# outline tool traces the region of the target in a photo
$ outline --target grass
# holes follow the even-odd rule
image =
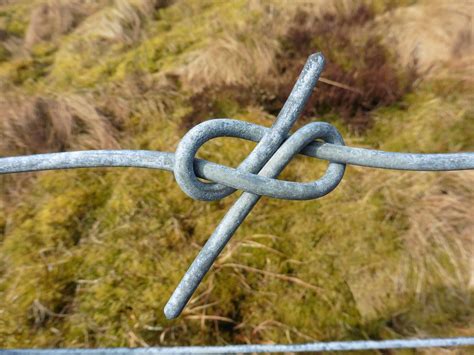
[[[3,138],[0,144],[0,149],[7,154],[24,153],[42,153],[50,151],[60,151],[68,149],[109,148],[117,147],[115,130],[111,122],[92,105],[86,96],[72,95],[64,95],[59,97],[49,96],[39,96],[35,97],[17,94],[3,96],[0,105],[4,114],[1,120],[3,131]]]
[[[471,271],[473,223],[471,216],[474,174],[467,172],[437,173],[394,172],[350,166],[340,186],[328,196],[314,201],[282,201],[263,198],[230,242],[181,317],[168,322],[161,312],[176,283],[236,197],[209,203],[193,201],[182,193],[169,172],[131,169],[103,169],[0,176],[0,346],[4,347],[84,347],[289,342],[433,336],[472,335],[472,288]],[[2,48],[7,50],[0,61],[0,136],[0,156],[42,152],[106,148],[174,150],[184,132],[197,123],[213,117],[234,117],[270,127],[308,53],[323,49],[329,64],[301,122],[324,120],[337,126],[348,144],[395,151],[428,152],[473,151],[472,56],[456,48],[457,44],[428,36],[439,23],[457,22],[439,36],[466,40],[465,11],[445,4],[394,2],[389,5],[369,1],[322,3],[243,1],[144,1],[80,2],[45,1],[8,3],[0,6]],[[244,159],[255,144],[224,138],[205,144],[198,156],[234,166]],[[389,18],[384,32],[392,34],[403,29],[405,15],[423,45],[434,43],[445,49],[439,58],[400,56],[413,48],[414,38],[405,35],[406,42],[388,45],[380,23]],[[298,156],[282,174],[286,180],[309,181],[324,173],[325,163]]]

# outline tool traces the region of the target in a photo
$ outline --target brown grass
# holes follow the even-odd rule
[[[474,175],[471,171],[440,176],[432,189],[421,196],[407,211],[409,229],[403,234],[403,238],[409,252],[405,265],[409,265],[403,278],[414,282],[418,297],[423,297],[424,282],[429,282],[433,284],[442,284],[454,290],[465,288],[468,284],[472,289],[473,277],[466,270],[472,269],[472,259],[474,255],[474,249],[472,238],[474,231],[474,223],[472,209],[472,204],[474,200],[474,190],[472,186],[474,182]],[[444,259],[439,255],[445,255]],[[413,275],[417,276],[413,280]]]
[[[293,23],[283,41],[284,48],[278,60],[279,81],[274,94],[268,96],[273,99],[266,102],[267,110],[272,111],[280,107],[292,88],[294,78],[304,63],[308,53],[322,51],[328,60],[323,74],[323,80],[316,93],[311,99],[304,114],[309,117],[330,112],[338,113],[348,123],[357,130],[365,129],[370,123],[369,112],[377,107],[390,105],[397,101],[410,90],[415,77],[414,65],[404,73],[400,73],[400,69],[395,66],[388,50],[380,41],[378,37],[373,35],[363,35],[364,28],[369,25],[374,18],[374,14],[370,7],[361,5],[351,12],[339,14],[326,13],[317,19],[305,12],[296,13]]]
[[[96,100],[96,105],[101,113],[108,117],[112,118],[114,123],[130,135],[145,131],[160,119],[170,120],[174,103],[179,99],[181,95],[178,91],[178,85],[176,77],[169,75],[161,75],[155,76],[154,75],[131,75],[122,81],[100,88]]]
[[[375,21],[375,27],[371,30],[380,35],[384,43],[392,47],[397,52],[397,60],[401,66],[409,65],[415,57],[418,64],[419,70],[424,73],[436,70],[440,63],[458,59],[462,57],[472,55],[473,51],[472,32],[473,32],[472,15],[474,11],[474,3],[470,1],[453,2],[437,0],[433,1],[426,1],[412,6],[399,8],[377,17]]]
[[[148,16],[155,11],[172,5],[175,1],[176,0],[135,0],[135,4],[140,11],[147,16]]]
[[[249,5],[249,11],[261,11],[267,14],[254,32],[237,31],[230,34],[226,32],[215,39],[204,50],[199,49],[189,55],[184,66],[178,72],[193,91],[223,90],[247,91],[248,103],[262,105],[264,109],[274,114],[278,112],[291,89],[295,78],[309,53],[322,50],[328,59],[319,90],[308,105],[305,115],[310,117],[330,112],[338,113],[357,131],[370,126],[370,112],[376,108],[393,104],[410,91],[417,78],[436,75],[446,62],[470,63],[473,51],[472,32],[472,3],[450,4],[442,1],[424,2],[415,5],[397,7],[386,4],[386,9],[396,8],[378,15],[373,10],[378,6],[376,2],[333,2],[329,5],[317,2],[288,5],[283,12],[277,3],[270,4],[257,1]],[[212,102],[208,104],[212,108],[216,105]],[[197,111],[202,112],[203,103]],[[275,46],[275,39],[280,42]]]
[[[268,80],[269,75],[275,75],[274,69],[275,65],[275,55],[278,48],[278,42],[271,37],[263,36],[259,33],[242,31],[234,33],[226,33],[214,40],[205,48],[199,49],[188,55],[187,64],[177,72],[187,84],[193,86],[192,91],[199,91],[210,87],[235,86],[248,87]]]
[[[464,55],[453,59],[445,63],[441,63],[437,66],[436,70],[432,70],[427,74],[427,78],[430,79],[438,83],[436,90],[443,94],[448,94],[454,90],[460,90],[472,96],[474,85],[474,52],[470,55]]]
[[[341,2],[337,7],[328,9],[307,7],[294,8],[287,14],[270,15],[266,20],[276,21],[278,25],[268,23],[261,25],[261,32],[236,33],[232,36],[226,34],[215,40],[205,50],[199,49],[188,58],[189,62],[177,73],[192,91],[197,92],[190,100],[194,111],[185,117],[183,125],[186,129],[205,118],[227,113],[218,111],[219,102],[231,92],[240,105],[256,105],[275,115],[279,112],[290,92],[297,77],[309,54],[320,50],[326,55],[327,63],[319,88],[308,104],[303,116],[310,117],[330,113],[337,113],[355,130],[362,130],[370,126],[370,112],[378,107],[391,105],[412,89],[412,85],[416,77],[416,63],[403,69],[397,66],[387,46],[381,43],[379,37],[365,30],[375,20],[375,14],[370,6],[362,4],[346,6]],[[279,36],[262,36],[262,33],[273,33]]]
[[[258,105],[258,93],[255,89],[249,88],[246,91],[242,86],[236,85],[228,85],[230,86],[210,87],[203,91],[197,93],[191,96],[188,101],[192,109],[188,113],[181,117],[180,124],[183,131],[187,131],[194,126],[208,119],[222,117],[228,117],[235,113],[233,109],[250,105]]]
[[[142,29],[147,18],[154,13],[146,12],[154,8],[154,2],[148,1],[138,1],[138,5],[137,3],[125,0],[115,0],[111,5],[104,8],[100,11],[87,18],[75,32],[78,35],[96,39],[98,43],[105,41],[126,44],[130,45],[139,41],[143,35]]]
[[[79,27],[78,34],[92,33],[104,39],[115,40],[130,44],[138,40],[141,33],[144,18],[150,17],[156,10],[171,5],[173,0],[138,0],[134,1],[120,0],[109,1],[105,0],[84,1],[80,0],[47,0],[41,2],[32,10],[29,25],[25,37],[25,47],[30,49],[39,42],[55,40],[60,36],[71,32]]]
[[[78,95],[62,96],[35,96],[31,97],[20,95],[7,94],[0,97],[0,109],[3,113],[0,119],[2,138],[0,142],[0,153],[6,155],[50,152],[79,149],[89,149],[112,148],[117,147],[116,131],[110,121],[104,116],[84,97]]]
[[[25,44],[26,48],[31,48],[40,41],[47,41],[56,39],[59,36],[67,33],[79,25],[82,20],[96,11],[107,2],[103,0],[91,1],[71,0],[49,0],[40,3],[32,9],[29,25],[25,37]]]

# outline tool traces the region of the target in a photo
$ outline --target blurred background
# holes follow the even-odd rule
[[[169,322],[162,314],[164,303],[196,254],[238,194],[213,203],[190,200],[179,188],[169,172],[134,169],[85,169],[0,176],[0,347],[76,347],[192,345],[239,343],[286,343],[322,340],[376,339],[474,335],[473,292],[474,172],[431,173],[387,171],[349,166],[342,182],[334,192],[319,200],[290,202],[263,198],[230,242],[180,318]],[[474,151],[472,1],[424,1],[132,0],[0,0],[0,156],[92,149],[144,149],[172,151],[187,130],[206,119],[228,117],[271,126],[309,54],[322,51],[328,62],[320,81],[298,125],[321,119],[336,125],[349,145],[405,152],[449,152]],[[198,156],[237,167],[255,144],[234,139],[218,139],[204,145]],[[327,163],[298,156],[282,174],[285,179],[307,182],[322,175]]]

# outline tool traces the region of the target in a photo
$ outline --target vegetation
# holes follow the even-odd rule
[[[123,168],[62,171],[0,176],[0,347],[85,347],[287,342],[318,340],[380,339],[403,337],[473,335],[472,266],[474,179],[473,172],[419,173],[349,167],[342,183],[333,193],[319,200],[290,202],[264,198],[232,239],[180,318],[168,322],[162,312],[165,302],[197,252],[236,197],[209,203],[191,200],[180,191],[170,173]],[[471,5],[410,1],[254,1],[130,0],[36,0],[0,1],[0,156],[70,150],[114,148],[173,151],[185,131],[202,120],[219,117],[232,117],[268,126],[274,121],[308,55],[319,50],[327,56],[327,68],[299,124],[315,120],[329,121],[340,129],[348,144],[397,151],[428,152],[474,151]],[[205,145],[198,155],[235,167],[250,151],[254,143],[219,138]],[[307,181],[323,174],[326,164],[298,156],[282,174],[288,180]]]

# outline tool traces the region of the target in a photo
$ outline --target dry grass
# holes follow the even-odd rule
[[[367,265],[355,271],[351,283],[352,290],[362,314],[372,316],[387,308],[395,310],[393,326],[398,333],[409,329],[416,331],[413,317],[419,317],[418,321],[425,322],[441,333],[447,318],[428,320],[432,313],[457,315],[458,319],[470,320],[473,314],[468,310],[472,305],[472,283],[473,233],[472,204],[474,200],[474,175],[470,172],[433,173],[391,172],[355,168],[362,173],[360,182],[365,195],[359,201],[359,208],[368,210],[381,198],[384,202],[383,224],[389,225],[397,221],[396,242],[401,257],[390,273],[385,273],[383,263],[373,266]],[[469,127],[472,120],[472,112],[469,105],[470,93],[453,99],[451,92],[442,100],[429,94],[424,97],[415,96],[406,102],[407,107],[394,111],[382,110],[376,114],[376,127],[368,134],[370,145],[393,151],[445,152],[468,151],[473,149],[472,131]],[[468,322],[459,327],[459,333],[469,331]],[[382,288],[367,289],[365,285],[369,282]],[[381,295],[386,292],[395,294],[394,300]],[[373,241],[378,240],[377,233],[373,233]],[[411,311],[417,316],[407,316]],[[399,304],[402,298],[406,304]],[[458,130],[463,127],[463,134]]]
[[[427,74],[432,70],[436,70],[440,63],[458,59],[462,57],[473,53],[473,32],[472,15],[474,11],[474,2],[468,1],[452,2],[440,0],[436,1],[426,1],[412,6],[399,8],[378,17],[375,22],[375,28],[370,30],[379,33],[385,43],[395,49],[397,53],[397,59],[402,66],[410,65],[415,57],[419,70]]]
[[[403,69],[396,66],[389,49],[382,45],[378,36],[366,33],[366,28],[371,25],[375,17],[375,10],[362,3],[348,5],[342,2],[333,8],[295,7],[286,12],[273,14],[265,18],[266,22],[260,23],[258,31],[236,32],[234,36],[214,39],[203,49],[197,49],[188,56],[189,62],[176,71],[180,77],[195,94],[190,98],[194,109],[183,120],[183,127],[187,129],[204,118],[232,113],[222,109],[222,103],[231,97],[240,105],[262,106],[266,111],[276,115],[283,105],[309,53],[322,51],[328,60],[318,93],[311,98],[303,115],[306,119],[330,113],[340,114],[354,130],[362,131],[371,125],[370,112],[379,107],[391,105],[411,90],[417,76],[415,64]],[[260,33],[270,33],[273,35],[262,37]],[[200,53],[195,59],[192,53]],[[259,62],[258,67],[251,64]]]
[[[462,91],[467,95],[472,96],[474,85],[474,53],[472,54],[454,58],[447,62],[438,64],[436,70],[432,70],[427,74],[427,79],[437,82],[437,90],[441,93],[446,93],[448,94],[454,90]]]
[[[269,2],[257,0],[248,2],[245,7],[246,12],[262,15],[257,21],[250,15],[248,21],[254,22],[251,28],[247,23],[239,22],[229,25],[221,23],[222,19],[210,19],[209,27],[225,27],[224,31],[209,39],[199,48],[187,54],[182,65],[176,71],[193,92],[198,92],[211,86],[237,86],[248,87],[266,83],[273,83],[276,76],[282,74],[277,71],[279,58],[278,54],[283,50],[280,44],[280,38],[288,33],[292,28],[298,14],[303,11],[311,15],[312,20],[316,21],[326,14],[348,14],[358,6],[354,2],[343,0],[328,3],[324,1],[302,2],[289,2],[283,1]]]
[[[49,0],[41,2],[32,10],[29,25],[25,37],[25,46],[30,50],[33,46],[41,41],[54,41],[60,36],[69,32],[79,25],[82,20],[96,11],[107,2],[103,0],[85,1],[77,0]]]
[[[275,56],[278,44],[275,38],[261,36],[259,32],[223,34],[216,39],[212,39],[206,47],[190,53],[186,58],[187,64],[176,72],[193,91],[200,91],[211,86],[227,86],[238,85],[244,87],[248,87],[252,85],[270,79],[267,77],[276,75],[275,68]]]
[[[253,14],[264,15],[257,20],[250,17],[248,21],[254,22],[254,26],[249,27],[248,23],[238,22],[231,26],[219,18],[210,18],[209,27],[225,27],[225,31],[219,31],[217,36],[209,38],[203,46],[185,55],[184,64],[176,72],[181,75],[184,81],[192,91],[198,92],[210,86],[240,86],[247,87],[264,83],[273,83],[276,75],[280,74],[277,69],[279,59],[278,54],[286,49],[280,47],[279,39],[290,31],[298,13],[304,11],[309,14],[314,21],[319,20],[325,14],[337,15],[351,13],[357,5],[355,2],[345,0],[335,1],[328,3],[324,1],[302,2],[293,2],[281,1],[271,2],[256,0],[246,3],[245,10]],[[310,50],[306,48],[306,57]]]
[[[310,101],[304,115],[311,117],[328,113],[337,113],[354,129],[358,131],[366,129],[371,123],[369,112],[379,107],[391,105],[412,89],[412,85],[416,77],[416,67],[412,65],[402,69],[396,66],[388,47],[384,46],[376,35],[366,32],[366,28],[370,26],[375,16],[374,10],[367,5],[361,4],[348,12],[336,13],[326,12],[319,18],[315,18],[309,13],[303,11],[296,14],[283,40],[285,47],[279,59],[279,81],[274,94],[267,96],[275,98],[267,103],[269,110],[280,107],[290,91],[292,83],[291,77],[295,77],[305,60],[306,52],[322,51],[327,56],[327,62],[322,83],[316,95]]]
[[[248,92],[246,103],[261,105],[269,112],[276,114],[290,91],[293,81],[304,62],[308,53],[321,49],[329,59],[321,86],[322,90],[311,101],[305,114],[309,117],[331,111],[341,114],[353,128],[360,131],[371,125],[369,112],[375,108],[392,104],[412,89],[413,84],[419,76],[434,75],[433,65],[439,70],[442,63],[457,61],[464,65],[471,63],[472,45],[472,3],[450,5],[445,2],[427,3],[399,8],[377,16],[376,9],[379,4],[372,2],[332,2],[330,7],[318,2],[286,4],[282,7],[279,3],[268,4],[256,1],[249,4],[249,11],[266,12],[264,20],[259,22],[258,30],[244,31],[236,29],[212,39],[205,46],[188,54],[183,65],[176,71],[192,91],[224,90],[229,86],[233,92]],[[277,38],[283,38],[282,45],[274,45]],[[201,119],[189,119],[196,124]],[[258,62],[258,67],[251,64]],[[211,102],[210,107],[216,106]]]
[[[149,16],[155,12],[155,11],[172,5],[175,1],[176,0],[132,0],[132,2],[145,16]]]
[[[112,5],[104,8],[99,12],[88,18],[75,32],[76,35],[89,37],[114,43],[132,44],[137,42],[143,34],[142,29],[145,19],[154,13],[148,11],[156,6],[150,1],[139,1],[137,5],[134,1],[120,0],[114,0]]]
[[[143,75],[137,76],[131,75],[124,80],[100,89],[96,99],[101,112],[105,112],[108,117],[113,117],[126,131],[135,133],[145,130],[155,123],[160,118],[166,118],[173,110],[173,106],[176,100],[179,100],[182,95],[178,89],[178,84],[175,77],[168,75]]]
[[[154,31],[155,17],[161,8],[173,3],[169,1],[139,1],[115,0],[83,20],[80,25],[65,38],[54,57],[49,76],[55,83],[63,89],[72,85],[89,88],[105,81],[116,75],[119,81],[133,72],[131,68],[120,68],[130,61],[141,61],[138,70],[142,74],[146,69],[142,62],[149,63],[146,53],[139,53],[137,47],[147,41],[149,33]],[[158,51],[158,47],[152,49]]]
[[[110,121],[99,112],[86,98],[76,95],[49,97],[39,96],[31,97],[20,95],[10,94],[1,96],[0,107],[3,114],[0,120],[2,136],[0,144],[0,152],[4,155],[53,152],[73,149],[94,149],[118,147],[115,131]]]
[[[434,284],[441,284],[452,289],[453,291],[465,289],[468,284],[472,290],[473,276],[470,272],[474,255],[474,247],[472,238],[474,234],[474,223],[472,205],[474,198],[474,175],[471,171],[461,173],[452,173],[440,176],[430,189],[418,195],[417,201],[407,209],[409,228],[402,236],[408,250],[407,259],[403,264],[405,272],[401,277],[405,282],[400,283],[403,292],[412,287],[416,290],[417,297],[423,298],[425,294],[425,283]],[[408,285],[406,280],[410,280],[414,284]]]

